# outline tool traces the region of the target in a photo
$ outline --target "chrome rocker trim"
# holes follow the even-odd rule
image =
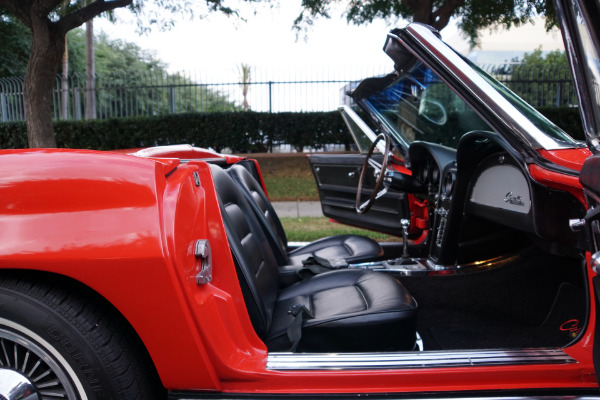
[[[544,364],[565,364],[576,363],[576,361],[560,349],[541,349],[503,350],[477,351],[436,351],[414,352],[368,353],[348,353],[344,354],[326,353],[269,353],[267,360],[267,370],[365,370],[388,369],[413,369],[482,366],[517,365]]]

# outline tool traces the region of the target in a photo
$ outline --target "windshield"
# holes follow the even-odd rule
[[[519,111],[526,117],[539,129],[548,136],[560,141],[575,145],[577,142],[561,129],[530,105],[505,86],[499,82],[476,65],[470,61],[465,59],[465,61],[497,91]]]
[[[491,130],[490,126],[484,121],[455,93],[425,65],[419,63],[408,73],[399,74],[397,79],[386,88],[364,99],[364,105],[384,124],[384,129],[394,136],[396,140],[407,146],[414,141],[425,141],[441,144],[455,149],[459,140],[465,133],[475,130]]]
[[[415,32],[424,35],[420,37],[436,43],[426,43],[435,49],[444,51],[436,53],[445,57],[439,68],[449,68],[444,73],[460,78],[455,87],[450,86],[433,70],[410,54],[402,41],[391,35],[386,43],[386,51],[395,62],[398,72],[385,77],[373,78],[367,85],[364,80],[351,95],[359,102],[379,124],[379,128],[391,135],[405,149],[414,141],[426,141],[456,148],[461,137],[472,130],[497,131],[494,127],[504,126],[511,130],[506,132],[522,138],[532,145],[548,149],[577,147],[581,145],[540,113],[495,79],[448,47],[436,37],[425,35],[431,32],[419,26],[414,26]],[[480,102],[472,107],[457,94],[464,92],[467,98]],[[475,108],[487,117],[495,119],[483,119]]]

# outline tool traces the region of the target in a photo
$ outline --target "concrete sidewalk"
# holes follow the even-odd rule
[[[280,202],[273,202],[272,204],[280,218],[287,217],[295,218],[306,217],[323,217],[320,201],[282,201]]]

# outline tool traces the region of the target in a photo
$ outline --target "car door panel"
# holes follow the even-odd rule
[[[410,214],[406,194],[395,190],[390,189],[387,194],[376,200],[371,210],[361,216],[357,214],[355,208],[355,200],[358,183],[365,155],[349,154],[337,155],[310,155],[309,161],[317,186],[322,206],[323,214],[328,217],[350,225],[400,236],[401,232],[400,219],[409,218]],[[375,182],[375,178],[373,172],[367,172],[365,188],[363,192],[363,199],[370,195]]]

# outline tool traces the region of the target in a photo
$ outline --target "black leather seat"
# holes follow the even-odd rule
[[[357,235],[338,235],[323,238],[288,252],[287,245],[287,237],[275,210],[263,190],[259,182],[242,165],[232,165],[227,171],[240,186],[248,199],[253,210],[257,215],[260,221],[266,226],[267,236],[273,248],[277,260],[280,265],[302,265],[302,261],[311,256],[317,256],[329,260],[342,259],[347,263],[355,263],[373,261],[381,259],[384,253],[382,247],[375,241],[369,238]]]
[[[320,352],[360,351],[411,350],[415,345],[417,304],[400,282],[386,274],[360,269],[342,269],[318,275],[292,285],[282,290],[278,290],[279,269],[263,227],[254,213],[250,212],[250,205],[241,191],[228,174],[216,165],[210,165],[225,226],[249,316],[258,335],[265,343],[270,351],[288,351],[293,344],[287,330],[298,320],[290,312],[298,307],[305,308],[307,316],[301,323],[301,337],[296,350]]]

